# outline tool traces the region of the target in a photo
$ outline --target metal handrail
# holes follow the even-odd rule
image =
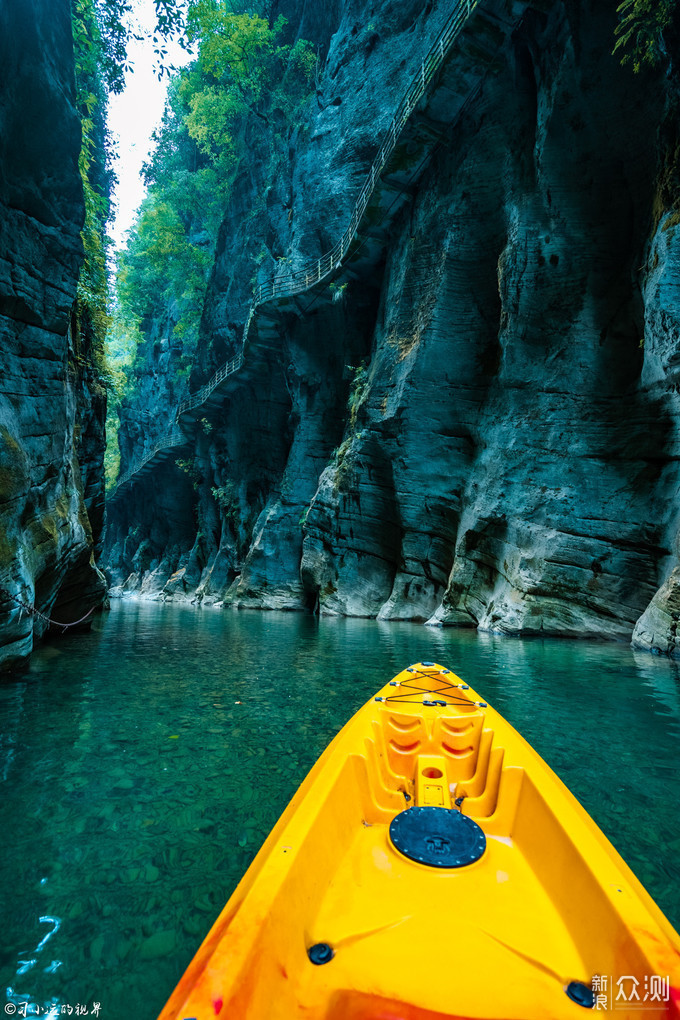
[[[253,303],[254,308],[273,298],[293,296],[315,285],[331,273],[344,260],[362,217],[369,203],[376,185],[396,146],[400,134],[417,104],[425,93],[427,86],[441,66],[452,44],[470,14],[478,4],[480,0],[464,0],[448,20],[426,56],[398,108],[386,132],[382,145],[375,157],[358,198],[347,229],[333,249],[314,262],[292,272],[276,275],[257,289]]]
[[[179,404],[175,416],[175,420],[185,413],[204,403],[217,386],[226,378],[241,368],[244,360],[243,346],[238,353],[216,371],[207,384]]]
[[[394,115],[357,199],[347,228],[333,249],[297,270],[276,274],[268,281],[256,288],[244,327],[240,351],[218,369],[205,385],[178,405],[174,419],[177,423],[181,416],[203,404],[222,382],[241,368],[245,359],[245,347],[252,322],[259,306],[274,299],[294,296],[315,286],[332,273],[344,261],[379,179],[397,144],[400,134],[431,81],[442,65],[467,19],[478,5],[481,0],[459,0],[458,6],[446,22],[421,64]],[[176,434],[177,425],[144,458],[140,458],[119,482],[109,498],[113,499],[123,485],[163,448],[163,442],[166,438],[165,447],[179,444],[168,440]]]
[[[162,435],[151,449],[144,455],[136,459],[128,470],[118,481],[114,490],[109,498],[111,498],[137,473],[161,450],[178,446],[183,445],[188,441],[178,426],[174,426],[172,430]]]

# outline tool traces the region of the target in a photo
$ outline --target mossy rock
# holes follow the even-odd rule
[[[16,546],[11,542],[3,525],[0,522],[0,568],[6,568],[12,565],[16,557]]]
[[[62,493],[58,498],[55,505],[55,511],[58,517],[63,520],[67,520],[69,516],[69,501],[65,493]]]
[[[674,229],[676,226],[680,225],[680,211],[676,210],[666,219],[663,225],[662,230],[664,232]]]
[[[57,546],[58,542],[58,531],[55,519],[51,514],[44,514],[28,521],[25,531],[28,538],[35,549],[46,544]]]
[[[677,225],[680,206],[680,140],[674,138],[665,148],[662,155],[661,165],[657,176],[656,187],[652,205],[652,235],[656,230],[662,218],[667,212],[671,212],[671,216],[662,229],[667,230]]]
[[[0,491],[6,501],[14,498],[26,489],[26,456],[23,447],[4,425],[0,425]]]
[[[91,525],[84,500],[81,498],[79,501],[78,516],[78,520],[85,533],[88,542],[92,543],[92,530]]]

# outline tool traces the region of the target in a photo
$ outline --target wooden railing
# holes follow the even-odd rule
[[[413,111],[446,58],[453,44],[468,18],[482,0],[459,0],[458,6],[448,19],[434,43],[421,63],[391,122],[357,199],[348,226],[339,241],[330,252],[298,269],[276,274],[268,281],[256,288],[244,327],[240,351],[217,370],[204,386],[177,406],[174,428],[158,440],[153,449],[135,462],[118,482],[108,499],[113,499],[123,486],[163,448],[181,445],[177,438],[179,432],[182,444],[187,441],[176,425],[181,416],[202,405],[223,381],[242,367],[245,356],[245,347],[250,328],[259,306],[270,301],[293,296],[310,289],[332,274],[344,261],[379,180]]]

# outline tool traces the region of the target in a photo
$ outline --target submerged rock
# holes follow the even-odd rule
[[[175,949],[177,938],[177,933],[173,930],[168,929],[156,932],[150,936],[143,942],[139,951],[140,959],[147,961],[154,960],[170,955]]]

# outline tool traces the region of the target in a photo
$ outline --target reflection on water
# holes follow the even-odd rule
[[[567,783],[637,873],[677,928],[680,923],[680,683],[677,664],[618,645],[554,640],[518,640],[403,624],[312,618],[294,614],[243,613],[132,603],[118,604],[86,637],[68,637],[38,653],[27,676],[0,683],[0,918],[0,984],[12,1002],[59,1008],[64,1003],[110,1020],[154,1020],[202,938],[305,773],[343,723],[388,678],[412,661],[434,659],[454,669],[512,722]]]

